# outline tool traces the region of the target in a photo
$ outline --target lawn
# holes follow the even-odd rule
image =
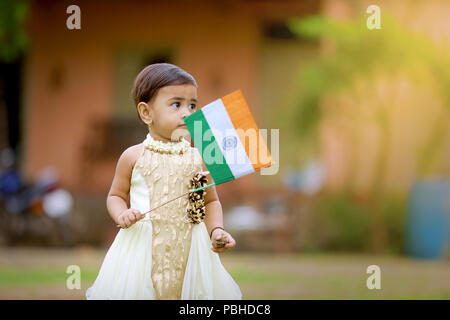
[[[450,299],[450,261],[420,261],[403,257],[328,253],[306,254],[283,254],[226,252],[221,255],[221,261],[242,290],[244,299]],[[72,249],[0,248],[0,299],[84,299],[85,291],[95,280],[106,250],[86,248]],[[66,281],[69,276],[66,272],[68,265],[78,265],[81,270],[81,289],[66,289]],[[378,265],[381,270],[381,289],[368,290],[366,280],[370,275],[365,272],[369,265]]]

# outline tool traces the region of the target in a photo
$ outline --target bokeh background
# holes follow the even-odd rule
[[[246,299],[450,299],[450,23],[450,2],[435,0],[356,1],[348,0],[297,1],[293,0],[91,1],[25,1],[0,0],[0,299],[83,299],[85,290],[93,283],[105,254],[117,231],[106,210],[106,199],[118,157],[126,147],[141,142],[147,135],[129,95],[135,75],[146,65],[156,62],[175,63],[191,73],[199,83],[199,106],[240,88],[260,128],[268,130],[268,146],[279,151],[276,175],[251,175],[216,187],[224,210],[224,226],[236,238],[237,247],[220,255],[223,264],[238,283]],[[66,283],[68,265],[81,267],[81,289],[68,290]],[[369,265],[381,267],[381,290],[369,290],[366,285]],[[66,22],[72,13],[65,10],[74,3],[81,10],[81,29],[68,30]],[[369,5],[380,7],[381,28],[370,30],[367,25]],[[279,144],[271,132],[279,129]]]

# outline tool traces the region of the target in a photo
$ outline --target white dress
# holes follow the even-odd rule
[[[185,196],[153,211],[155,220],[150,219],[149,214],[129,228],[119,230],[105,257],[95,282],[86,292],[86,299],[237,299],[242,299],[242,294],[239,287],[222,265],[218,254],[211,250],[212,244],[204,222],[197,224],[179,225],[185,229],[184,233],[178,232],[175,225],[168,213],[175,217],[184,216],[188,200]],[[178,164],[171,160],[181,156],[161,154],[145,149],[133,168],[130,186],[130,206],[144,213],[150,209],[150,203],[155,202],[152,207],[172,198],[189,187],[185,180],[181,183],[170,178],[179,173],[184,173],[186,177],[192,177],[192,173],[202,168],[198,163],[190,167]],[[170,245],[168,239],[160,239],[154,233],[154,227],[164,237],[164,230],[172,232],[175,245]],[[190,148],[191,155],[198,159],[200,155],[197,149]],[[186,254],[180,249],[180,242],[186,245]],[[164,218],[166,224],[157,224],[162,223]],[[161,254],[154,254],[159,250]]]

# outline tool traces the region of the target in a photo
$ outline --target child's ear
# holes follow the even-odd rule
[[[143,122],[147,124],[147,125],[151,125],[153,122],[153,116],[152,111],[150,107],[147,103],[143,102],[141,102],[137,105],[137,109],[140,116]]]

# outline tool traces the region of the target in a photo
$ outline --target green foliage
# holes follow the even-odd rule
[[[381,205],[382,216],[384,220],[384,224],[386,227],[387,236],[389,253],[394,254],[405,254],[405,215],[407,211],[407,197],[402,194],[398,194],[392,193],[387,195]]]
[[[316,233],[319,238],[326,234],[326,240],[324,244],[313,243],[318,239],[311,240],[311,244],[307,251],[330,250],[350,251],[359,252],[370,252],[371,248],[371,206],[378,205],[365,201],[358,201],[352,198],[348,193],[324,194],[317,200],[318,204],[317,211],[321,218],[321,224],[314,228],[320,228]],[[390,193],[384,197],[377,208],[385,226],[386,238],[387,244],[386,253],[393,254],[404,254],[404,239],[406,206],[407,200],[406,195],[394,193]]]
[[[28,39],[26,32],[23,25],[29,11],[29,1],[1,0],[0,3],[0,60],[9,63],[15,60],[24,52],[27,47]]]
[[[297,129],[301,138],[307,139],[315,133],[322,114],[320,103],[324,95],[351,89],[353,83],[362,77],[369,79],[377,72],[384,71],[389,74],[400,73],[407,74],[409,78],[423,82],[432,80],[437,87],[448,107],[450,107],[450,93],[447,89],[450,85],[450,62],[444,51],[436,47],[426,35],[405,30],[393,17],[383,14],[382,29],[369,30],[363,18],[348,22],[339,22],[320,16],[314,16],[303,19],[293,19],[289,21],[289,26],[293,32],[303,37],[315,39],[319,38],[329,45],[333,50],[320,57],[316,62],[301,70],[299,78],[300,84],[299,100],[289,117],[292,127]]]
[[[395,18],[384,12],[381,24],[381,29],[369,30],[366,25],[365,17],[351,21],[337,21],[321,16],[314,16],[304,19],[294,19],[289,22],[289,27],[302,38],[321,39],[324,52],[315,61],[302,69],[299,74],[298,99],[285,117],[290,127],[297,132],[300,140],[303,144],[316,138],[320,122],[324,115],[325,107],[343,107],[342,114],[348,116],[359,111],[357,103],[340,102],[333,106],[331,102],[332,98],[345,97],[350,101],[354,98],[371,102],[364,106],[372,110],[364,111],[375,124],[380,137],[380,145],[375,156],[374,173],[373,181],[369,181],[369,198],[365,204],[356,203],[346,194],[326,197],[322,211],[331,225],[332,236],[331,243],[336,249],[366,249],[371,242],[380,234],[386,235],[387,248],[376,248],[376,250],[388,249],[392,252],[399,253],[403,251],[405,200],[401,197],[389,194],[385,179],[389,162],[392,136],[396,124],[391,122],[387,111],[395,102],[394,97],[387,94],[383,96],[370,88],[375,88],[378,80],[405,78],[416,87],[425,88],[434,94],[437,101],[442,102],[444,106],[430,125],[423,142],[419,142],[410,160],[417,163],[417,176],[426,176],[434,171],[434,166],[441,157],[445,148],[450,119],[450,62],[448,56],[449,48],[436,46],[426,34],[406,30]],[[350,135],[356,135],[359,129],[356,123]],[[364,92],[358,91],[357,85],[363,83]],[[427,106],[418,104],[414,107],[426,110]],[[412,89],[409,93],[414,101],[414,93]],[[376,246],[385,246],[384,242],[380,241]],[[371,216],[376,223],[371,225]],[[363,118],[350,118],[358,121]],[[323,103],[326,97],[327,104]]]
[[[336,194],[334,195],[327,195],[321,202],[321,212],[329,225],[329,249],[342,250],[364,251],[368,249],[370,242],[370,221],[369,212],[365,206],[356,203],[345,194]]]

